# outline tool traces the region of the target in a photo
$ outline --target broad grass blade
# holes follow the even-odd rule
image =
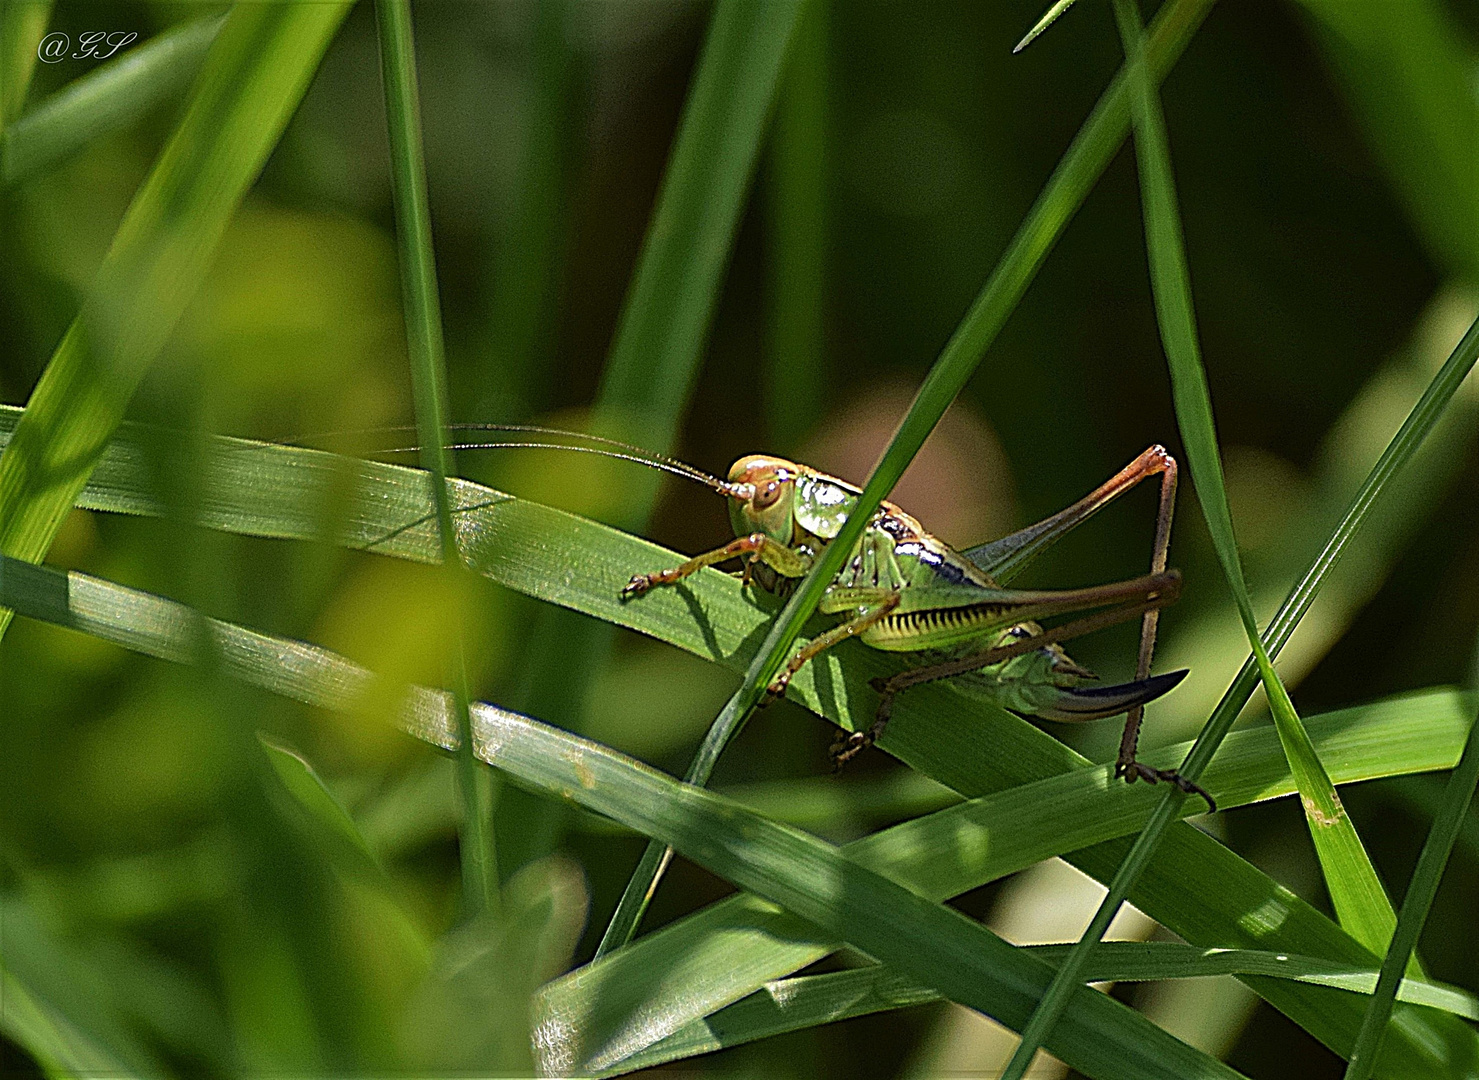
[[[1394,998],[1399,998],[1402,973],[1407,970],[1440,881],[1479,784],[1479,715],[1471,725],[1463,753],[1449,780],[1402,905],[1393,937],[1382,963],[1374,996],[1369,1005],[1346,1071],[1347,1080],[1367,1080],[1375,1070],[1377,1051],[1386,1029]]]
[[[622,1074],[820,1025],[941,1000],[939,993],[909,980],[884,964],[853,970],[779,980],[708,1017],[692,1023],[613,1067],[606,1075]],[[1100,946],[1085,971],[1086,982],[1134,982],[1230,975],[1260,975],[1294,980],[1370,995],[1377,983],[1377,972],[1303,956],[1254,950],[1204,949],[1172,943],[1108,942]],[[1469,1020],[1479,1020],[1479,997],[1456,987],[1406,978],[1397,991],[1399,1000],[1440,1009]],[[1069,951],[1068,945],[1034,945],[1023,947],[1031,954],[1057,964]]]
[[[1006,943],[979,924],[874,871],[835,847],[692,785],[683,784],[605,747],[505,710],[480,704],[472,709],[474,742],[479,758],[532,785],[661,840],[716,874],[759,894],[957,1000],[1008,1023],[1023,1022],[1051,974],[1047,965]],[[373,685],[373,674],[324,649],[270,637],[202,616],[181,604],[77,574],[63,574],[7,557],[3,562],[5,587],[18,576],[64,625],[112,630],[146,652],[173,659],[198,656],[198,630],[205,627],[226,670],[268,672],[290,666],[318,704],[350,702]],[[1239,1073],[1176,1040],[1122,1004],[1082,986],[1050,1048],[1062,1059],[1094,1076],[1133,1078],[1237,1077]],[[458,737],[454,703],[448,694],[413,686],[401,715],[409,734],[455,752]],[[572,1063],[546,1059],[545,1071],[565,1072]],[[549,1032],[535,1030],[535,1047],[549,1047]],[[113,608],[115,618],[99,618],[102,608]]]
[[[643,540],[464,481],[453,481],[469,565],[483,575],[523,592],[653,636],[739,671],[750,663],[769,616],[745,600],[735,579],[708,570],[690,580],[692,600],[654,593],[651,605],[620,604],[615,594],[635,568],[671,566],[675,555]],[[200,471],[201,526],[255,535],[327,541],[423,562],[437,562],[440,549],[423,473],[391,465],[345,459],[318,451],[217,438]],[[1130,894],[1131,902],[1196,945],[1278,949],[1368,966],[1377,960],[1340,929],[1198,830],[1175,823],[1148,875]],[[964,794],[978,795],[1085,767],[1089,762],[1025,721],[939,686],[924,686],[902,697],[884,744],[907,764]],[[659,959],[629,967],[622,983],[641,999],[679,985],[690,988],[661,1007],[672,1027],[641,1025],[648,1042],[818,958],[806,952],[791,966],[737,931],[769,917],[720,905],[694,918],[737,918],[715,941],[733,941],[691,986]],[[866,681],[889,670],[876,652],[861,647],[807,666],[792,687],[794,699],[841,724],[867,723],[873,702]],[[83,504],[103,511],[159,515],[166,507],[153,496],[146,448],[159,435],[125,424],[84,492]],[[1361,1019],[1357,1003],[1323,989],[1249,978],[1256,991],[1338,1050],[1348,1050]],[[1440,1077],[1449,1063],[1475,1051],[1472,1033],[1432,1017],[1410,1016],[1392,1053]],[[1130,847],[1122,838],[1070,853],[1068,861],[1103,881],[1111,881]],[[296,665],[250,655],[263,675],[316,694],[314,680],[299,677]],[[342,527],[325,533],[323,507],[327,497],[348,497]],[[1146,789],[1102,782],[1101,797],[1152,796]],[[1287,613],[1272,625],[1271,647],[1280,647],[1293,626]],[[0,406],[0,441],[14,427],[20,410]],[[608,958],[610,963],[642,954],[647,939]],[[1242,705],[1257,679],[1249,669],[1238,685]],[[1434,395],[1427,395],[1416,413],[1431,425]],[[1437,383],[1452,393],[1453,362]]]
[[[559,1029],[586,1045],[608,1047],[616,1059],[824,955],[836,942],[811,937],[805,925],[741,897],[650,936],[545,992]],[[1151,803],[1151,792],[1110,782],[1104,769],[1087,770],[937,816],[938,832],[932,841],[913,824],[863,843],[880,845],[881,868],[891,863],[886,851],[928,853],[906,875],[939,866],[948,878],[914,883],[943,898],[1072,846],[1132,831]],[[1375,960],[1321,916],[1202,834],[1179,825],[1173,832],[1163,869],[1131,898],[1141,907],[1188,938],[1203,944],[1277,948],[1368,965]],[[180,627],[189,614],[175,605],[76,574],[67,576],[11,560],[0,575],[0,597],[28,612],[155,655],[186,661],[193,655]],[[928,759],[931,750],[949,761],[970,763],[971,746],[998,745],[1009,750],[999,765],[983,761],[951,779],[966,790],[1012,782],[1009,765],[1083,762],[1055,740],[1008,716],[1000,727],[979,729],[979,705],[943,691],[932,700],[918,700],[921,715],[944,716],[944,746],[926,730],[897,740],[916,767],[944,771]],[[218,624],[217,652],[236,676],[323,708],[347,708],[367,690],[369,675],[321,650]],[[1398,744],[1410,747],[1400,756],[1405,768],[1439,768],[1453,761],[1466,717],[1451,694],[1395,702],[1371,715],[1389,717],[1370,729],[1350,715],[1332,718],[1331,754],[1379,769]],[[1228,746],[1227,800],[1268,797],[1293,790],[1270,732],[1238,735]],[[1328,1041],[1352,1038],[1360,1014],[1337,994],[1281,982],[1263,982],[1257,989]],[[1435,1044],[1461,1056],[1461,1030],[1431,1030],[1413,1045],[1402,1040],[1395,1051],[1418,1063],[1430,1061]],[[1124,845],[1111,841],[1068,855],[1080,867],[1107,878],[1123,855]],[[1102,815],[1112,828],[1062,836],[1043,807],[1062,807],[1080,821],[1095,821],[1109,799],[1119,810]],[[522,519],[538,530],[515,529],[515,536],[539,536],[538,546],[548,556],[558,519]],[[626,1015],[642,1015],[636,1043],[612,1038]],[[1006,842],[1035,828],[1041,842],[1036,849]],[[290,469],[301,480],[316,451],[290,451],[308,457]],[[367,500],[375,508],[394,502],[386,490]],[[674,964],[699,963],[692,983]],[[561,985],[576,993],[568,1003],[553,1003]],[[118,485],[120,474],[105,466],[98,479]],[[589,1012],[595,1002],[612,1013],[604,1022]],[[692,617],[675,620],[675,625],[695,634]],[[1422,757],[1433,748],[1446,746],[1449,757]],[[627,1011],[656,991],[661,997],[632,1012]],[[671,1001],[662,1000],[675,986],[687,988]],[[1095,813],[1078,813],[1064,795]],[[1241,758],[1244,737],[1254,760]],[[409,486],[425,502],[424,486]],[[240,464],[240,447],[227,460]],[[434,554],[435,537],[422,539]]]

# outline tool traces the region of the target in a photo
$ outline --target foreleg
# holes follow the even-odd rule
[[[705,567],[739,557],[747,559],[747,567],[757,561],[763,561],[785,577],[802,577],[808,568],[808,562],[793,550],[761,533],[755,533],[737,539],[722,547],[695,557],[674,568],[653,573],[634,575],[620,593],[623,600],[638,596],[654,587],[673,584]]]

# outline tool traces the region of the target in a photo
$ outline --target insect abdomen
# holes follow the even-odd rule
[[[1010,625],[1011,611],[1007,606],[999,604],[974,604],[957,607],[925,609],[892,614],[881,620],[862,634],[864,642],[872,647],[887,651],[916,651],[978,638],[985,632]]]

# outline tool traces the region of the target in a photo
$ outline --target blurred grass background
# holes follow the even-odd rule
[[[156,1033],[143,1053],[183,1071],[525,1066],[515,985],[484,987],[488,1010],[512,1025],[449,1057],[426,1018],[441,1014],[427,953],[457,917],[456,809],[448,764],[371,714],[352,720],[295,706],[22,619],[11,631],[0,672],[0,875],[31,906],[6,921],[8,951],[32,936],[74,956],[102,999],[123,999]],[[1163,90],[1234,520],[1263,618],[1479,305],[1479,122],[1444,73],[1475,76],[1479,22],[1464,4],[1424,0],[1398,35],[1387,3],[1247,1],[1216,6]],[[1068,141],[1123,59],[1106,4],[1081,3],[1022,55],[1008,51],[1040,13],[1032,3],[866,6],[815,2],[798,28],[676,452],[713,473],[744,452],[777,451],[861,481]],[[455,420],[587,424],[711,9],[703,3],[440,2],[415,9],[427,163]],[[148,423],[273,439],[412,421],[373,10],[353,10],[130,415]],[[1133,154],[1122,150],[894,498],[950,542],[967,546],[1060,509],[1157,440],[1178,449],[1147,275]],[[540,694],[530,656],[560,648],[579,615],[530,642],[539,604],[487,583],[453,594],[427,569],[325,546],[255,540],[75,511],[47,560],[188,601],[219,617],[324,644],[398,680],[439,684],[461,611],[475,697],[514,705]],[[1479,406],[1469,392],[1386,527],[1380,522],[1289,647],[1286,671],[1304,714],[1468,677],[1479,610]],[[174,102],[0,195],[0,400],[23,404],[97,269],[121,216],[178,115]],[[590,955],[642,843],[519,792],[496,815],[509,896],[542,897],[544,933],[480,942],[535,983]],[[688,655],[623,633],[577,694],[543,694],[540,717],[680,772],[733,679]],[[983,1067],[994,1031],[965,1010],[928,1006],[798,1034],[682,1064],[699,1073],[869,1077]],[[1193,667],[1185,687],[1149,718],[1145,745],[1190,738],[1243,655],[1240,632],[1194,500],[1183,496],[1171,561],[1187,575],[1185,599],[1162,618],[1162,665]],[[1254,1076],[1339,1075],[1337,1058],[1229,978],[1114,991]],[[369,836],[386,878],[367,881],[330,872],[229,731],[270,730],[311,759]],[[466,453],[462,472],[518,494],[619,523],[645,481],[620,463]],[[787,703],[762,713],[720,763],[718,787],[794,781],[768,797],[797,805],[825,769],[830,727]],[[1349,788],[1346,802],[1383,878],[1400,890],[1414,864],[1442,779],[1415,776]],[[1032,569],[1032,583],[1078,586],[1143,571],[1154,503],[1148,493],[1111,508]],[[958,902],[1023,941],[1074,937],[1097,895],[1054,863]],[[1326,902],[1298,806],[1288,800],[1226,814],[1212,825],[1239,852],[1318,906]],[[1479,836],[1473,826],[1452,860],[1421,949],[1432,976],[1479,990],[1479,948],[1467,930],[1479,893]],[[838,788],[894,792],[807,823],[833,839],[907,816],[939,795],[896,775],[903,767],[874,752]],[[679,550],[704,551],[729,535],[725,507],[709,493],[666,484],[648,535]],[[62,3],[52,28],[157,31],[208,10],[194,4]],[[653,903],[651,926],[725,894],[729,886],[680,861]],[[1133,669],[1132,630],[1076,644],[1075,656],[1110,678]],[[1053,731],[1099,761],[1112,756],[1117,724]],[[34,104],[92,63],[38,65],[28,100]],[[190,461],[160,459],[161,485],[189,501]],[[7,1041],[0,1068],[29,1075],[36,1063]]]

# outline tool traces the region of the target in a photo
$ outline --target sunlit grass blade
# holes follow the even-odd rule
[[[708,570],[688,580],[690,600],[671,593],[653,594],[641,605],[621,604],[616,593],[635,568],[672,566],[675,553],[603,526],[459,480],[450,482],[458,497],[465,559],[475,571],[512,588],[652,636],[742,672],[770,620],[769,610],[749,602],[733,578]],[[199,526],[253,535],[332,542],[423,562],[437,562],[441,550],[423,472],[297,448],[215,438],[200,471]],[[1186,824],[1173,824],[1149,873],[1129,895],[1133,904],[1196,945],[1279,949],[1367,966],[1377,960],[1329,921],[1207,836]],[[809,963],[821,954],[787,954],[781,944],[796,928],[767,937],[768,904],[758,911],[727,901],[610,955],[603,963],[625,974],[615,983],[640,1003],[682,985],[685,992],[661,1004],[665,1027],[647,1011],[634,1050]],[[1047,733],[999,709],[936,685],[919,687],[901,698],[883,744],[908,765],[965,794],[979,795],[1090,765]],[[868,722],[875,699],[867,682],[890,668],[874,649],[843,649],[802,670],[792,685],[792,698],[842,725]],[[83,494],[82,505],[112,512],[160,515],[168,510],[154,495],[148,453],[161,433],[124,424]],[[1258,993],[1338,1050],[1350,1047],[1360,1022],[1357,1005],[1326,990],[1283,982],[1249,980]],[[1424,1064],[1434,1076],[1475,1050],[1472,1033],[1417,1015],[1407,1019],[1397,1045],[1382,1051]],[[1124,838],[1067,854],[1067,860],[1101,881],[1110,882],[1130,847]],[[298,676],[297,661],[247,656],[290,696],[317,691],[318,682]],[[593,969],[581,969],[569,1015],[579,1020],[596,1000],[626,1017]],[[1152,797],[1152,791],[1099,781],[1101,798]],[[685,932],[703,936],[712,923],[717,953],[672,942]],[[690,982],[668,970],[691,957],[708,957]],[[324,499],[343,508],[342,526],[324,534]],[[13,428],[21,411],[0,405],[0,442]],[[1240,693],[1250,694],[1257,675],[1246,671]],[[1273,624],[1286,637],[1291,624]],[[572,1038],[586,1030],[574,1022]]]
[[[1170,371],[1176,415],[1198,498],[1268,695],[1275,720],[1301,790],[1303,804],[1328,887],[1341,922],[1367,947],[1379,953],[1389,939],[1395,916],[1379,880],[1263,646],[1242,569],[1227,499],[1209,392],[1200,351],[1171,160],[1163,116],[1145,53],[1144,37],[1135,0],[1114,0],[1114,10],[1131,75],[1132,105],[1151,278],[1159,327]],[[1096,944],[1119,906],[1111,895],[1097,911],[1074,954],[1064,963],[1006,1068],[1004,1080],[1020,1080]],[[1196,782],[1196,774],[1183,772],[1187,780]]]
[[[762,896],[960,1002],[1008,1022],[1022,1022],[1050,976],[1050,968],[954,910],[936,903],[854,860],[838,848],[692,785],[683,784],[601,745],[492,706],[473,706],[473,739],[479,758],[521,780],[663,841],[712,872]],[[202,616],[184,605],[92,578],[5,558],[3,588],[19,582],[27,610],[49,611],[60,624],[129,639],[132,647],[168,659],[195,658],[203,629],[226,669],[263,678],[281,693],[290,681],[317,704],[348,704],[374,684],[373,674],[320,647],[274,638]],[[1237,1073],[1166,1034],[1124,1005],[1082,987],[1049,1048],[1067,1062],[1098,1077],[1236,1077]],[[406,732],[445,749],[455,750],[458,737],[452,695],[413,686],[400,715]],[[550,1046],[549,1032],[535,1031],[535,1046]],[[566,1071],[559,1062],[545,1062],[546,1070]]]
[[[737,897],[649,936],[545,990],[539,1010],[549,1030],[565,1033],[548,1050],[588,1062],[617,1060],[829,952],[837,943],[753,897]],[[897,827],[848,846],[849,856],[931,898],[943,899],[1067,849],[1133,831],[1153,802],[1152,792],[1113,782],[1101,766],[1013,789]],[[1375,960],[1320,915],[1208,838],[1183,826],[1175,831],[1165,870],[1132,899],[1179,931],[1206,944],[1278,948],[1369,966]],[[165,659],[187,661],[197,654],[194,614],[179,605],[89,577],[8,560],[0,563],[0,599],[27,613]],[[1399,771],[1447,767],[1456,759],[1467,722],[1467,707],[1453,691],[1401,698],[1314,720],[1322,750],[1349,769],[1340,779],[1357,780]],[[373,684],[369,673],[322,649],[219,623],[209,623],[222,669],[253,684],[325,709],[352,710]],[[1266,728],[1232,736],[1209,780],[1229,806],[1294,791],[1276,737]],[[1279,982],[1260,984],[1261,991],[1325,1038],[1339,1040],[1341,1005],[1345,1005],[1352,1038],[1360,1015],[1345,999],[1320,1000],[1326,992]],[[1108,877],[1124,851],[1117,842],[1067,854],[1079,866]],[[447,698],[416,690],[407,704],[407,724],[417,725],[430,707],[446,712]],[[1400,1053],[1420,1062],[1457,1033],[1422,1035],[1426,1051],[1402,1040]],[[1039,741],[1019,745],[1022,754],[1062,745],[1023,725]],[[941,694],[934,711],[947,711],[952,695]],[[986,737],[1011,743],[1010,728]],[[1165,751],[1168,764],[1182,752],[1175,746]],[[969,706],[957,718],[968,728]],[[628,1016],[641,1023],[622,1032]],[[1065,832],[1064,818],[1080,826]]]
[[[37,50],[49,20],[53,3],[49,0],[13,0],[0,6],[0,131],[9,126],[21,112],[38,57]],[[4,135],[0,133],[0,154],[3,154]]]
[[[101,136],[128,127],[156,106],[182,93],[188,87],[225,20],[223,16],[209,15],[166,30],[147,42],[126,50],[70,83],[10,124],[0,144],[0,186],[11,186],[49,170]]]
[[[434,505],[444,572],[455,576],[462,568],[445,478],[456,469],[444,439],[448,418],[445,354],[430,221],[409,0],[375,0],[391,153],[392,188],[414,404],[421,462],[427,472]],[[466,914],[470,917],[498,907],[499,873],[493,828],[490,778],[482,773],[471,753],[468,683],[462,631],[459,626],[454,655],[448,659],[460,731],[458,784],[463,806],[461,857]]]
[[[1226,494],[1212,408],[1199,342],[1169,146],[1159,99],[1146,78],[1136,78],[1134,116],[1148,252],[1157,314],[1171,375],[1176,412],[1197,494],[1266,690],[1277,728],[1299,785],[1309,827],[1339,921],[1360,941],[1379,954],[1390,938],[1396,917],[1368,856],[1263,647],[1241,565]],[[1135,0],[1114,0],[1116,17],[1128,61],[1142,72],[1143,37]]]
[[[885,965],[774,981],[750,996],[689,1025],[610,1068],[606,1075],[623,1074],[777,1035],[862,1016],[942,1000],[937,992],[912,982]],[[1260,975],[1294,980],[1370,995],[1377,982],[1377,972],[1309,957],[1255,950],[1205,949],[1172,943],[1108,942],[1099,946],[1084,973],[1085,982],[1135,982],[1231,975]],[[1410,979],[1400,982],[1398,999],[1443,1010],[1470,1020],[1479,1020],[1479,997],[1456,987]],[[1051,963],[1060,962],[1070,945],[1032,945],[1024,950]]]
[[[1071,7],[1075,0],[1056,0],[1027,33],[1014,47],[1012,51],[1014,54],[1022,51],[1038,37],[1062,15]]]
[[[723,749],[748,720],[795,644],[804,625],[857,542],[880,502],[891,490],[942,415],[968,381],[1059,236],[1113,156],[1129,125],[1128,101],[1122,72],[1107,90],[1064,155],[980,293],[929,372],[885,452],[871,474],[848,519],[795,590],[770,629],[742,683],[711,726],[684,779],[704,783]],[[665,861],[662,852],[650,847],[632,878],[598,952],[601,956],[630,939]],[[1172,1],[1158,18],[1154,46],[1157,73],[1163,74],[1182,50],[1210,6],[1211,0]]]
[[[1409,964],[1454,845],[1467,816],[1479,779],[1479,716],[1474,717],[1462,755],[1449,780],[1440,805],[1407,890],[1392,939],[1382,963],[1378,982],[1346,1069],[1346,1080],[1366,1080],[1373,1075],[1379,1046],[1386,1029],[1394,997],[1401,998],[1399,983]]]
[[[550,1028],[563,1032],[579,1048],[575,1058],[587,1068],[637,1052],[657,1033],[676,1029],[826,955],[837,943],[808,935],[805,925],[750,898],[732,898],[656,932],[544,989],[538,1007]],[[1102,841],[1134,832],[1159,797],[1148,789],[1116,782],[1102,765],[1017,787],[890,828],[847,846],[850,856],[937,900],[955,896],[1059,852],[1084,869],[1110,875],[1127,845]],[[1197,832],[1179,831],[1180,857],[1167,861],[1134,901],[1180,931],[1206,944],[1290,950],[1336,958],[1353,966],[1374,967],[1376,958],[1309,907]],[[1356,771],[1338,773],[1343,782],[1359,780],[1363,769],[1422,767],[1408,753],[1424,754],[1423,742],[1443,746],[1443,761],[1455,760],[1467,726],[1468,701],[1452,691],[1374,704],[1312,720],[1322,752]],[[1276,734],[1267,727],[1232,735],[1206,779],[1229,808],[1295,791]],[[1359,1023],[1358,1009],[1261,983],[1256,988],[1333,1043],[1348,1045]],[[1153,765],[1172,765],[1185,753],[1184,745],[1146,755]]]
[[[140,380],[168,338],[204,273],[231,215],[260,170],[310,81],[325,48],[349,8],[342,3],[239,6],[234,9],[211,49],[182,120],[131,204],[78,314],[31,395],[25,415],[0,460],[0,551],[19,558],[39,561],[86,482]],[[0,635],[9,622],[10,613],[0,611]]]

